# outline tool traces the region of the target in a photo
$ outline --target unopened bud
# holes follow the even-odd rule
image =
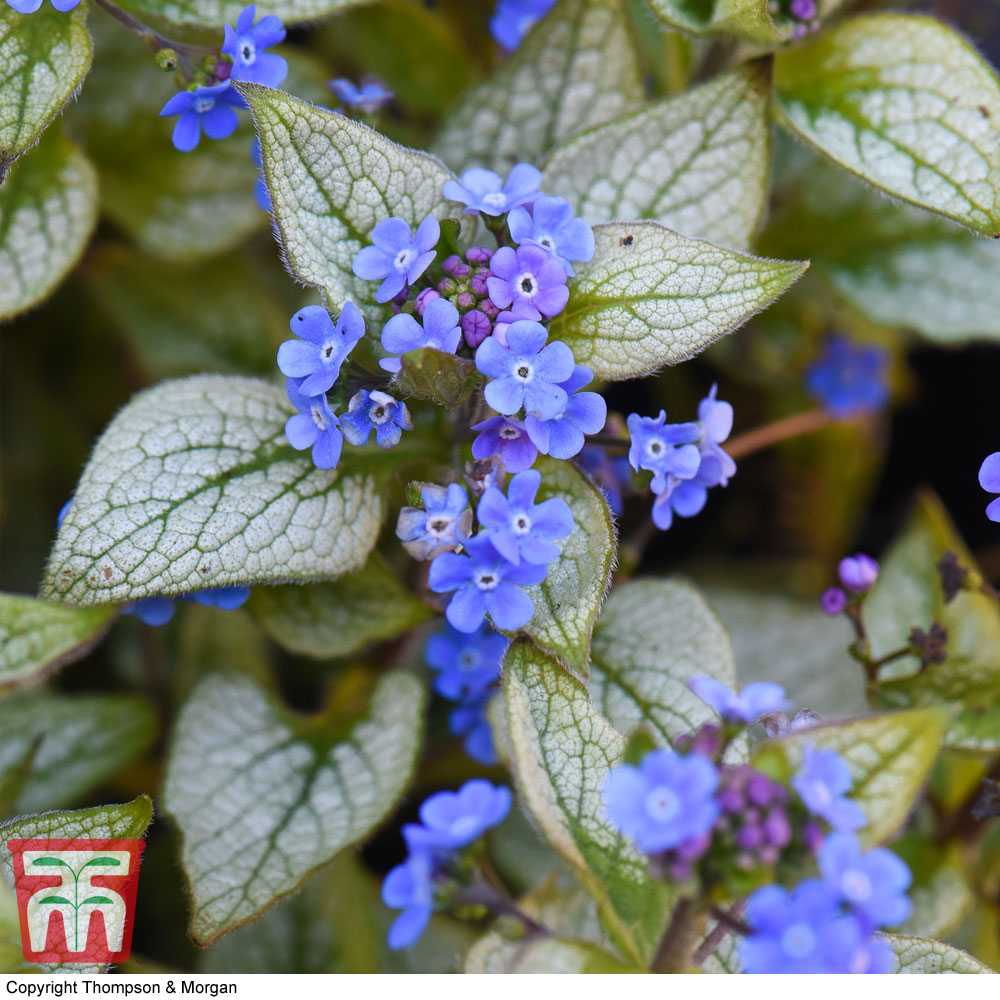
[[[155,61],[157,66],[161,69],[167,71],[172,71],[177,69],[178,63],[178,56],[176,51],[171,48],[164,48],[158,50],[155,55]]]

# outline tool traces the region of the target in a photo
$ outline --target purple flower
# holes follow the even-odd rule
[[[523,561],[546,566],[560,555],[560,547],[554,543],[566,537],[573,531],[574,521],[568,504],[560,498],[551,498],[536,505],[534,500],[541,483],[541,474],[535,470],[528,470],[511,477],[506,496],[496,487],[489,488],[483,493],[477,508],[477,516],[481,526],[487,532],[494,547],[504,558],[516,566]]]
[[[503,346],[494,337],[486,338],[476,351],[475,362],[479,371],[491,379],[484,389],[485,400],[495,410],[504,415],[514,414],[523,407],[544,420],[551,419],[566,408],[567,392],[559,385],[571,377],[575,367],[572,352],[564,343],[557,341],[547,344],[547,331],[541,324],[530,321],[519,321],[511,324],[507,331],[507,347]]]
[[[286,382],[286,391],[291,402],[300,412],[290,417],[285,424],[285,435],[291,446],[297,450],[312,449],[312,461],[318,469],[332,469],[336,467],[342,450],[343,439],[338,420],[331,410],[325,395],[309,396],[302,393],[299,381],[289,377]]]
[[[356,108],[364,114],[372,114],[390,101],[395,95],[379,78],[370,75],[361,79],[359,87],[347,78],[337,78],[329,81],[329,86],[337,98],[345,105]]]
[[[791,784],[810,813],[824,819],[836,830],[853,830],[867,825],[867,818],[860,806],[844,796],[853,783],[847,764],[835,751],[827,749],[815,749],[807,744],[804,748],[802,769],[791,779]]]
[[[667,486],[666,476],[672,475],[680,479],[690,479],[695,476],[701,463],[701,457],[696,442],[699,436],[698,424],[692,423],[666,424],[666,413],[662,410],[657,418],[641,417],[634,412],[626,419],[631,441],[629,452],[629,461],[633,469],[650,471],[654,473],[652,488],[654,492],[663,492]]]
[[[566,284],[567,273],[563,262],[553,253],[544,247],[533,244],[525,244],[517,248],[501,247],[493,255],[490,262],[491,275],[486,281],[491,301],[500,309],[510,308],[521,318],[539,320],[542,316],[551,317],[562,311],[568,300],[569,293]]]
[[[762,715],[772,712],[785,710],[791,705],[780,685],[768,682],[756,682],[748,685],[738,694],[720,681],[707,676],[700,676],[690,679],[688,685],[694,693],[716,711],[723,721],[748,724],[754,722]]]
[[[449,354],[454,354],[459,346],[462,334],[458,311],[450,301],[436,297],[425,304],[422,325],[409,314],[401,313],[391,318],[382,329],[381,342],[384,349],[398,355],[424,347],[431,347]],[[400,357],[382,359],[379,363],[385,371],[398,372],[401,367]]]
[[[503,659],[509,644],[508,639],[500,633],[484,625],[471,633],[459,632],[447,623],[428,638],[424,653],[427,664],[437,672],[433,684],[434,689],[444,697],[454,701],[480,697],[499,679]]]
[[[845,588],[856,593],[865,593],[872,587],[878,577],[879,567],[877,562],[869,556],[859,553],[854,556],[841,560],[838,567],[838,573],[840,581]]]
[[[225,38],[221,51],[232,58],[231,79],[256,83],[273,88],[279,87],[284,81],[288,71],[287,61],[281,56],[264,52],[266,48],[284,41],[286,32],[283,23],[276,15],[263,16],[254,26],[255,5],[248,5],[238,16],[235,30],[228,24],[224,25]]]
[[[164,597],[150,597],[133,602],[122,607],[121,612],[125,614],[134,615],[146,624],[152,626],[162,626],[172,619],[175,609],[175,599]]]
[[[344,437],[354,446],[366,445],[374,429],[376,437],[376,443],[380,449],[390,449],[399,443],[403,430],[412,430],[412,423],[406,405],[381,391],[360,390],[350,400],[347,413],[342,416],[341,425]]]
[[[491,696],[489,691],[460,703],[449,715],[449,727],[452,734],[463,739],[463,748],[468,756],[478,763],[488,766],[498,764],[498,759],[494,745],[492,731],[486,712]]]
[[[173,129],[172,142],[176,149],[187,153],[199,145],[201,130],[211,139],[223,139],[232,134],[238,126],[238,116],[235,108],[244,106],[243,100],[227,81],[215,85],[182,91],[169,99],[159,113],[161,117],[180,116]]]
[[[233,610],[243,605],[250,596],[250,586],[231,586],[223,587],[208,588],[185,595],[181,595],[180,599],[190,603],[195,603],[205,606],[213,606],[225,610]]]
[[[991,493],[1000,493],[1000,450],[988,456],[984,461],[979,471],[979,483],[984,490]],[[989,519],[996,522],[1000,522],[1000,497],[990,503],[986,509],[986,514]]]
[[[484,168],[474,168],[464,171],[459,181],[450,180],[445,183],[442,190],[445,198],[465,204],[464,214],[474,215],[480,212],[489,216],[499,216],[526,202],[536,195],[541,181],[541,172],[531,164],[521,163],[512,168],[505,182],[498,174]]]
[[[607,406],[600,393],[579,391],[594,379],[591,370],[584,366],[575,366],[570,378],[558,385],[567,393],[567,400],[564,410],[549,420],[543,420],[529,412],[525,419],[525,426],[530,438],[540,452],[561,460],[568,459],[576,455],[583,449],[586,434],[595,434],[603,430],[607,417]]]
[[[885,848],[877,848],[864,852],[856,836],[849,833],[834,832],[827,836],[818,853],[818,865],[823,878],[838,891],[843,902],[864,920],[869,930],[901,924],[909,917],[912,906],[905,893],[913,880],[909,868],[897,855]]]
[[[807,391],[835,418],[841,419],[878,409],[884,405],[888,397],[886,374],[888,355],[884,349],[875,346],[854,344],[844,336],[828,336],[818,359],[806,370],[805,378]]]
[[[303,396],[314,396],[328,391],[336,383],[342,363],[364,333],[365,325],[362,315],[354,304],[348,300],[344,305],[336,325],[322,306],[308,306],[296,313],[290,321],[290,329],[301,339],[285,341],[279,347],[276,360],[280,371],[288,377],[300,380],[299,391]]]
[[[380,221],[371,232],[372,245],[364,247],[355,255],[352,266],[354,274],[365,280],[384,279],[376,292],[376,302],[383,303],[393,298],[408,285],[413,285],[435,258],[434,248],[440,238],[440,226],[436,217],[428,215],[419,225],[415,234],[402,219],[391,217]]]
[[[790,14],[797,19],[804,21],[808,21],[815,17],[817,12],[816,0],[791,0],[789,7]]]
[[[470,633],[480,627],[487,613],[498,630],[518,630],[530,620],[534,612],[533,601],[519,588],[540,583],[546,577],[547,567],[525,562],[515,566],[498,552],[486,534],[469,538],[461,555],[449,552],[440,554],[431,562],[428,585],[436,593],[455,592],[446,610],[446,618],[458,631]]]
[[[638,767],[625,764],[613,768],[605,779],[602,792],[608,818],[646,854],[656,854],[701,836],[711,830],[719,814],[719,807],[714,798],[719,776],[715,765],[708,759],[696,754],[682,757],[667,748],[647,753]]]
[[[865,929],[853,915],[841,913],[837,891],[823,881],[812,879],[802,882],[792,893],[778,885],[769,885],[755,891],[749,898],[745,919],[754,932],[744,939],[741,946],[741,960],[746,971],[751,974],[878,973],[889,971],[891,952],[882,942],[870,939]]]
[[[490,21],[490,30],[496,41],[509,51],[515,50],[532,26],[551,9],[556,0],[499,0],[494,14]]]
[[[427,926],[434,908],[434,889],[431,859],[426,854],[416,853],[408,857],[406,861],[390,870],[383,883],[381,895],[386,907],[403,909],[390,928],[388,936],[388,945],[392,951],[410,947],[417,941]]]
[[[844,609],[847,602],[846,594],[841,588],[835,587],[831,587],[824,592],[820,599],[824,611],[830,616],[839,615]]]
[[[592,227],[583,218],[574,218],[571,204],[565,199],[543,195],[535,200],[530,208],[522,206],[512,209],[508,218],[508,226],[512,239],[519,244],[536,244],[556,255],[563,263],[567,276],[575,276],[571,261],[585,262],[592,259],[595,249]]]
[[[421,491],[424,509],[420,510],[413,507],[403,507],[400,511],[397,523],[396,534],[409,554],[417,559],[427,560],[442,552],[457,549],[469,535],[472,522],[472,512],[469,508],[467,492],[460,485],[453,483],[446,487],[433,484],[422,484]]]
[[[482,460],[498,454],[507,472],[514,473],[520,472],[531,467],[537,456],[537,449],[530,439],[523,423],[505,416],[495,416],[472,426],[472,430],[481,432],[472,443],[472,454],[475,459]]]
[[[439,792],[426,799],[418,811],[422,825],[408,824],[404,829],[404,835],[411,853],[453,851],[464,847],[476,840],[487,830],[499,824],[509,812],[512,800],[510,790],[503,786],[494,786],[483,778],[468,781],[456,792]]]

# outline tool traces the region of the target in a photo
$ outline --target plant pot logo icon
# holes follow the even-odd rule
[[[24,957],[32,963],[102,963],[125,961],[130,951],[140,859],[145,843],[139,839],[12,839],[6,843],[12,854]]]

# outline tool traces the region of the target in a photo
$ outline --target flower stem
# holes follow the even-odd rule
[[[711,911],[717,922],[714,928],[704,939],[694,952],[693,960],[694,964],[699,966],[712,955],[727,933],[732,932],[746,934],[748,929],[741,919],[746,903],[742,901],[735,904],[727,911],[714,907]]]
[[[789,439],[820,430],[839,422],[821,409],[813,409],[778,420],[732,438],[724,446],[726,452],[736,460]]]
[[[696,944],[701,935],[707,913],[703,902],[689,897],[681,897],[676,904],[668,926],[660,941],[650,967],[654,973],[683,973],[689,970],[694,960],[693,955]]]

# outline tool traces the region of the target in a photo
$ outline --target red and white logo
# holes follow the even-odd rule
[[[141,839],[78,839],[12,839],[6,843],[12,854],[24,958],[33,963],[103,963],[125,961],[130,951],[140,859],[145,845]]]

